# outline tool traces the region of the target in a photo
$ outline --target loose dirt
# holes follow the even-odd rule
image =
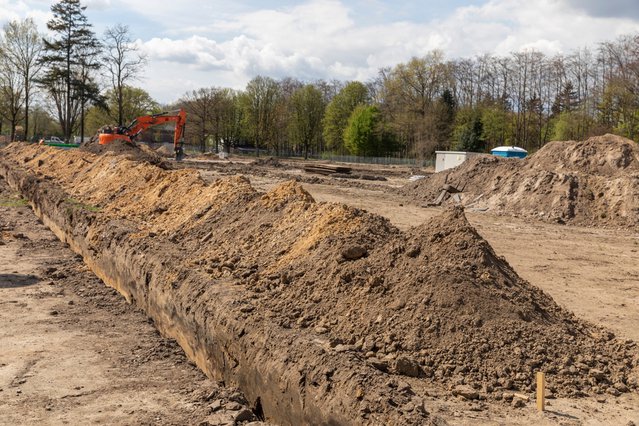
[[[423,203],[431,202],[436,199],[445,183],[452,184],[463,191],[463,204],[477,209],[488,210],[494,213],[533,218],[546,221],[587,225],[637,227],[639,223],[639,148],[635,142],[615,135],[606,135],[582,141],[558,141],[549,143],[537,152],[524,160],[499,158],[494,156],[475,156],[456,168],[445,171],[408,185],[402,190],[405,195]]]
[[[296,183],[289,182],[266,193],[259,193],[242,177],[221,179],[208,186],[194,170],[169,172],[145,163],[134,162],[109,154],[89,157],[37,147],[9,154],[19,163],[48,179],[56,179],[84,205],[98,210],[97,221],[124,219],[137,224],[140,239],[160,234],[181,246],[193,260],[193,267],[204,269],[213,280],[231,277],[249,293],[239,310],[249,325],[266,317],[283,329],[295,329],[323,337],[334,351],[354,353],[376,369],[403,376],[418,378],[428,384],[459,392],[455,387],[467,386],[490,400],[503,398],[506,391],[532,391],[531,372],[539,368],[548,372],[554,395],[573,396],[608,393],[617,394],[637,389],[637,350],[635,342],[615,339],[610,332],[585,323],[558,306],[548,295],[521,279],[471,226],[460,208],[452,209],[424,225],[402,233],[385,219],[344,205],[318,203]],[[372,402],[383,393],[381,389],[365,389],[372,397],[370,411],[386,409]]]
[[[195,424],[234,424],[239,415],[245,423],[255,419],[238,389],[223,387],[207,378],[185,358],[183,351],[173,340],[162,338],[142,312],[127,303],[117,292],[106,286],[89,271],[87,267],[36,218],[24,199],[8,189],[5,181],[0,177],[0,339],[0,424],[163,424],[172,425]]]

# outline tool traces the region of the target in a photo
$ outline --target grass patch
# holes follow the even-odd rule
[[[0,207],[11,207],[9,208],[25,207],[29,205],[29,201],[27,199],[19,198],[0,198]]]
[[[102,208],[88,204],[83,203],[80,201],[73,198],[67,198],[66,201],[68,203],[74,208],[77,208],[82,209],[86,211],[93,212],[100,212]]]

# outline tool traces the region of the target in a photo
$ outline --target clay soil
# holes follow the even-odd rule
[[[210,380],[187,360],[182,350],[174,341],[161,337],[143,313],[127,303],[115,290],[107,287],[62,243],[37,219],[23,198],[8,188],[5,181],[0,179],[0,337],[0,424],[12,425],[25,424],[162,424],[173,425],[196,424],[236,424],[234,420],[239,416],[256,420],[248,409],[245,399],[237,389],[226,388]]]
[[[119,162],[114,154],[98,157],[72,154],[64,158],[53,150],[32,148],[14,159],[46,179],[56,179],[85,206],[92,206],[105,217],[123,217],[140,225],[138,238],[159,235],[177,243],[192,254],[193,267],[203,269],[214,279],[237,279],[251,297],[237,309],[249,324],[264,316],[282,328],[315,334],[335,351],[349,353],[390,376],[389,386],[414,388],[431,422],[469,424],[498,422],[519,423],[578,423],[592,419],[605,423],[625,423],[638,418],[636,330],[632,321],[638,316],[636,279],[637,235],[630,231],[578,228],[508,219],[488,214],[465,214],[462,209],[421,209],[418,201],[397,189],[415,171],[406,169],[371,169],[364,172],[388,177],[386,181],[376,183],[303,175],[296,164],[211,162],[201,174],[189,169],[170,173],[149,164]],[[529,398],[535,390],[528,373],[540,367],[549,372],[553,409],[543,415],[535,413]],[[383,390],[361,388],[373,411],[379,409]],[[402,410],[417,412],[415,398],[409,399]],[[604,255],[612,249],[623,253],[612,261]],[[219,176],[240,173],[249,177],[223,178]],[[125,183],[111,177],[128,173]],[[286,180],[292,177],[305,182],[303,186]],[[512,399],[520,401],[519,408],[510,408]],[[482,397],[468,396],[469,389]]]

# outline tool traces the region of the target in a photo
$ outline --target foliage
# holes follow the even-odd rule
[[[256,155],[259,155],[259,148],[265,146],[274,145],[276,142],[274,130],[275,130],[276,112],[281,94],[280,88],[278,84],[273,78],[258,76],[253,79],[249,82],[241,100],[244,111],[244,121],[251,139],[256,147]]]
[[[186,130],[185,140],[192,144],[198,145],[201,151],[205,151],[209,142],[217,153],[222,147],[228,150],[229,146],[235,144],[240,139],[241,123],[241,114],[237,94],[231,89],[212,87],[199,89],[187,93],[179,100],[179,106],[183,107],[187,113],[188,123]]]
[[[292,116],[290,122],[290,132],[294,146],[299,146],[304,153],[304,159],[308,158],[309,149],[317,148],[321,139],[322,133],[322,123],[325,107],[323,95],[315,86],[308,84],[294,92],[291,99],[292,109]]]
[[[457,116],[457,123],[454,130],[454,138],[455,140],[454,149],[459,151],[476,152],[484,152],[486,148],[486,144],[483,133],[483,126],[481,118],[480,111],[476,109],[466,109],[459,112]]]
[[[335,96],[327,106],[323,121],[323,134],[326,146],[330,150],[340,153],[344,151],[344,132],[348,124],[349,118],[357,106],[368,103],[369,99],[369,95],[367,87],[360,82],[355,81],[349,83]]]
[[[383,118],[379,109],[377,106],[370,106],[360,105],[356,107],[348,121],[348,125],[344,133],[344,142],[346,147],[351,154],[365,156],[383,156],[391,153],[394,149],[393,139],[383,122]]]
[[[138,117],[144,115],[162,112],[159,105],[144,89],[128,86],[124,86],[122,92],[122,113],[124,122],[128,124]],[[87,115],[87,134],[94,134],[101,126],[108,125],[116,126],[116,120],[110,112],[118,109],[118,97],[115,90],[111,89],[106,92],[105,99],[105,104],[102,106],[96,106],[90,109]]]

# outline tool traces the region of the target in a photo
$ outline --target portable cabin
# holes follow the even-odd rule
[[[476,155],[481,155],[478,153],[472,152],[450,151],[436,151],[436,158],[435,171],[438,172],[459,166],[461,164],[469,158]]]

